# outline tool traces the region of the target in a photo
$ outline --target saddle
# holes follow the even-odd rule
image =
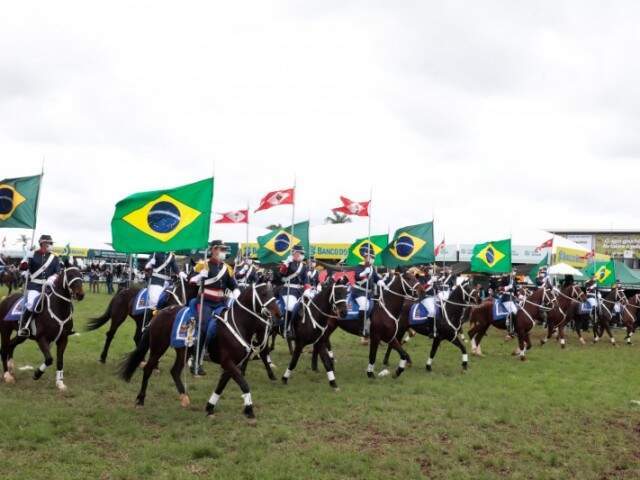
[[[359,307],[354,297],[350,294],[347,299],[347,314],[344,320],[359,320]],[[372,299],[367,299],[367,314],[369,317],[372,311],[374,303]]]
[[[8,311],[3,320],[12,322],[19,321],[25,309],[26,299],[22,295],[12,306]],[[43,298],[40,294],[36,299],[34,303],[34,309],[38,311]]]
[[[506,321],[509,316],[509,312],[500,299],[494,299],[492,311],[493,315],[493,322],[499,322]]]
[[[148,303],[148,288],[144,288],[139,291],[134,300],[133,305],[133,310],[132,315],[135,316],[142,315],[144,311],[151,308]],[[170,293],[166,290],[163,290],[158,302],[157,309],[163,308],[166,304],[169,298]]]
[[[192,347],[198,337],[199,327],[199,323],[200,303],[198,299],[192,299],[187,307],[182,307],[177,313],[173,324],[171,338],[171,346],[175,348]],[[228,309],[226,305],[217,306],[212,312],[211,316],[204,316],[202,326],[204,327],[206,343],[217,335],[218,319],[223,319]]]
[[[411,326],[424,324],[428,322],[433,323],[435,319],[442,319],[442,305],[441,301],[435,301],[435,317],[429,317],[427,309],[421,302],[414,303],[410,308],[409,315],[409,323]]]

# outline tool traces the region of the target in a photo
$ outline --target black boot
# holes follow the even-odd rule
[[[32,314],[30,311],[25,308],[18,323],[18,337],[30,337],[30,331],[28,323],[29,319]]]

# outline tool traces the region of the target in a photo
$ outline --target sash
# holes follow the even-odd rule
[[[302,269],[303,265],[303,264],[301,261],[300,263],[297,270],[293,273],[292,274],[285,277],[284,276],[284,281],[285,283],[290,281],[293,278],[299,275]]]
[[[52,254],[51,253],[43,265],[37,270],[32,274],[30,274],[30,281],[34,281],[34,282],[39,279],[36,278],[41,275],[50,266],[53,261],[56,255]]]
[[[157,274],[163,270],[170,264],[174,257],[173,258],[173,254],[169,254],[171,255],[168,255],[164,263],[160,266],[153,270],[153,274]]]
[[[209,278],[204,281],[204,285],[210,285],[222,279],[222,278],[227,271],[227,269],[226,264],[218,273],[214,278]]]

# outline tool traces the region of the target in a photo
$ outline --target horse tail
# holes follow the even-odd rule
[[[149,348],[150,342],[148,329],[142,335],[136,349],[128,354],[118,368],[118,374],[123,381],[129,382],[140,364],[144,359]]]
[[[116,297],[113,297],[109,303],[105,311],[102,315],[98,317],[90,318],[86,326],[86,331],[91,331],[95,330],[99,328],[106,323],[111,319],[113,304]]]

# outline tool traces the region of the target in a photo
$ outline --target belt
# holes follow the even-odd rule
[[[206,289],[205,287],[204,291],[205,295],[220,296],[220,297],[224,296],[224,290],[220,289]]]
[[[283,286],[287,287],[292,288],[302,288],[302,285],[296,284],[286,284]]]
[[[154,272],[152,275],[152,277],[158,278],[166,281],[170,280],[171,277],[170,276]]]
[[[30,282],[38,284],[42,284],[41,285],[46,283],[46,280],[44,279],[29,279]]]

